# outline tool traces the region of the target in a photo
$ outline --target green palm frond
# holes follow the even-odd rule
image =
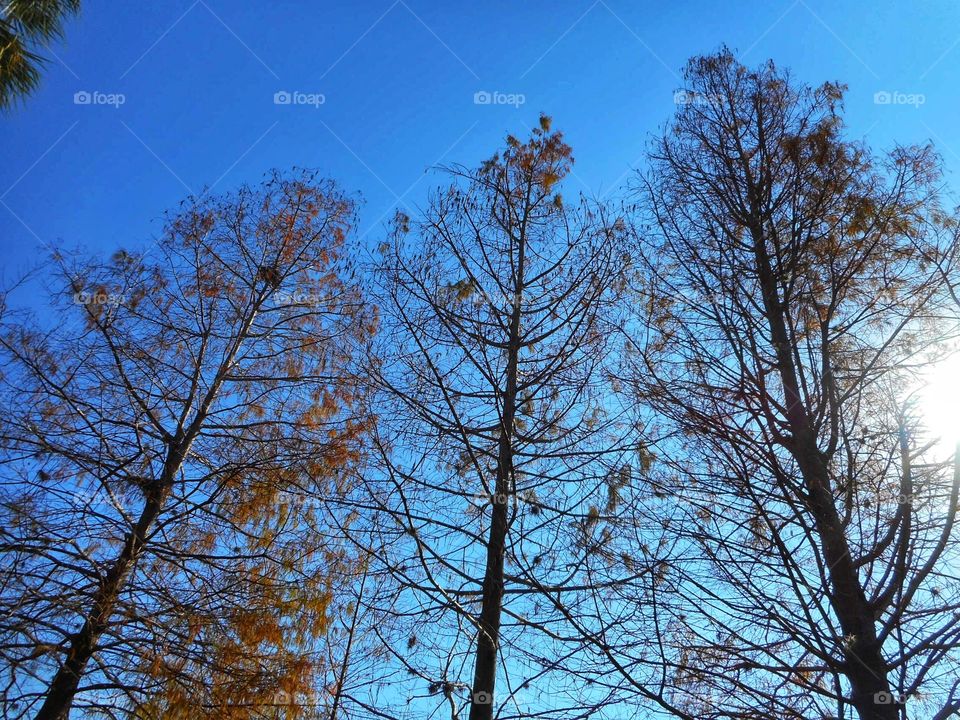
[[[40,82],[40,70],[47,60],[36,49],[42,45],[61,36],[65,17],[78,13],[81,0],[7,0],[0,8],[0,109],[5,110],[34,90]]]

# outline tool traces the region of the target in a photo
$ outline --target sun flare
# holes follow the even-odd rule
[[[918,408],[923,423],[931,440],[937,440],[937,448],[951,453],[960,440],[960,351],[935,364],[925,375],[923,384],[918,394],[919,404]]]

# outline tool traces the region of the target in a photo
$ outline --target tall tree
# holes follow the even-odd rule
[[[607,700],[605,691],[571,693],[568,708],[554,693],[544,702],[535,697],[579,681],[557,666],[554,606],[541,600],[545,592],[572,597],[583,590],[588,566],[604,551],[602,508],[627,484],[640,462],[634,429],[619,409],[608,404],[603,389],[617,302],[629,264],[622,247],[626,225],[586,202],[568,204],[558,191],[572,164],[571,149],[543,116],[527,141],[508,136],[506,148],[476,169],[452,168],[453,185],[435,195],[421,217],[398,216],[393,237],[383,248],[384,337],[392,344],[376,374],[384,391],[379,434],[385,466],[371,493],[395,524],[386,561],[403,588],[403,600],[391,609],[394,617],[409,619],[409,641],[392,646],[409,673],[457,717],[466,698],[471,720],[544,713],[587,712]]]
[[[79,12],[81,0],[5,0],[0,17],[0,110],[7,109],[18,99],[27,95],[39,85],[41,67],[46,61],[36,47],[60,36],[66,18]]]
[[[676,705],[696,717],[792,718],[833,717],[875,720],[913,717],[946,718],[959,709],[960,581],[956,518],[960,473],[925,439],[919,410],[907,401],[921,367],[958,334],[956,313],[947,303],[944,279],[954,274],[955,224],[942,213],[936,193],[938,163],[929,148],[898,148],[884,158],[844,138],[841,117],[843,87],[829,83],[813,88],[800,85],[770,63],[750,71],[727,51],[691,60],[685,74],[691,102],[683,106],[656,145],[644,190],[648,237],[645,253],[651,278],[646,294],[656,343],[637,347],[636,386],[658,414],[666,440],[658,445],[661,488],[674,495],[672,560],[662,592],[661,641],[674,648],[668,663]]]
[[[0,532],[0,648],[6,669],[1,695],[6,717],[64,720],[73,707],[114,717],[160,718],[253,718],[273,706],[277,717],[310,717],[323,702],[319,648],[336,601],[337,577],[350,576],[349,555],[311,499],[345,493],[367,421],[353,409],[358,396],[352,352],[373,331],[374,317],[347,277],[341,252],[352,223],[353,205],[333,184],[299,172],[224,196],[193,198],[168,221],[156,250],[137,255],[121,251],[105,262],[55,256],[58,324],[52,328],[16,315],[7,316],[0,339],[5,369],[3,380],[3,475]]]

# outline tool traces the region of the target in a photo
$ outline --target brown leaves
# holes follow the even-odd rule
[[[356,353],[376,329],[377,313],[366,307],[341,253],[352,226],[353,205],[332,183],[299,173],[271,176],[262,187],[192,199],[168,220],[158,248],[139,257],[120,251],[107,258],[73,259],[58,255],[54,266],[69,293],[68,319],[55,333],[35,331],[29,321],[5,329],[7,372],[15,374],[24,408],[5,429],[25,476],[37,487],[19,523],[15,502],[4,503],[7,530],[30,540],[24,547],[53,548],[30,556],[42,588],[7,586],[38,617],[57,618],[43,627],[2,628],[21,636],[25,654],[57,624],[80,629],[94,608],[107,629],[83,635],[92,650],[83,667],[97,678],[86,684],[149,689],[129,696],[139,718],[252,720],[273,712],[282,693],[283,715],[299,718],[323,689],[317,666],[305,660],[323,649],[351,562],[344,549],[339,507],[323,508],[322,501],[351,493],[354,469],[373,421],[364,415]],[[79,639],[62,637],[35,676],[54,677]],[[113,567],[122,568],[117,592],[101,597],[96,579]],[[127,542],[137,517],[146,517],[142,540]],[[80,480],[99,491],[95,498],[74,492]],[[102,638],[109,638],[111,649],[89,662]],[[70,538],[56,544],[35,542],[32,537]]]
[[[519,204],[531,189],[537,197],[549,197],[553,187],[569,173],[573,163],[572,149],[564,142],[562,133],[551,131],[551,118],[541,114],[538,126],[526,142],[522,142],[512,134],[506,137],[506,150],[493,156],[481,166],[481,172],[489,181],[501,187],[503,192]],[[543,211],[562,211],[562,199],[557,195],[551,199],[552,205],[545,205]]]

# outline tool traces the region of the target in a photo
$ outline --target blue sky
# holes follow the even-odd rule
[[[638,164],[651,135],[670,116],[685,59],[727,43],[750,65],[771,57],[809,83],[835,78],[850,84],[846,113],[851,133],[881,147],[934,139],[951,172],[960,168],[960,95],[955,77],[960,57],[960,4],[952,0],[853,2],[845,0],[630,2],[611,0],[456,3],[420,0],[243,3],[226,0],[167,0],[157,3],[85,2],[80,16],[67,23],[65,42],[52,47],[41,89],[5,117],[0,149],[0,233],[6,282],[37,259],[39,245],[54,242],[106,251],[144,246],[158,232],[161,213],[208,185],[216,191],[259,179],[266,170],[297,165],[319,169],[363,197],[360,233],[372,244],[395,206],[414,207],[441,178],[424,172],[439,162],[475,164],[499,148],[505,133],[524,134],[541,111],[552,115],[574,148],[577,161],[569,189],[597,195],[617,190]],[[523,97],[523,104],[475,104],[475,93],[487,91]],[[294,92],[323,97],[323,103],[276,105],[275,92]],[[874,94],[883,91],[900,94],[890,104],[876,104]],[[74,103],[77,92],[102,93],[89,104]],[[122,93],[123,105],[98,104]]]

